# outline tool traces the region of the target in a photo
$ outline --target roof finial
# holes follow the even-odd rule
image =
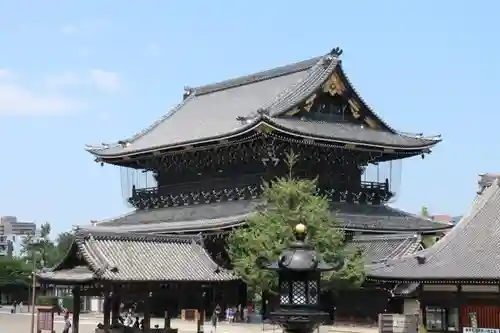
[[[193,89],[188,86],[185,86],[184,89],[183,99],[185,99],[191,95],[193,91]]]
[[[330,55],[337,57],[339,57],[343,52],[342,48],[336,47],[334,48],[330,51]]]

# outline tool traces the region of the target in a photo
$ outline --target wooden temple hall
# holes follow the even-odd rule
[[[219,302],[217,292],[221,292],[223,286],[241,286],[241,282],[229,271],[218,266],[212,259],[201,243],[202,239],[196,236],[166,235],[96,232],[77,230],[75,240],[70,250],[61,263],[49,271],[39,273],[38,278],[42,283],[56,285],[73,285],[73,332],[77,333],[82,296],[103,296],[104,301],[103,310],[104,314],[103,331],[107,332],[119,322],[121,304],[133,302],[139,305],[138,311],[144,312],[144,331],[149,332],[151,314],[159,315],[165,318],[164,328],[170,329],[170,317],[181,309],[211,309]]]
[[[500,174],[481,174],[477,194],[469,210],[452,230],[431,247],[408,256],[371,265],[368,270],[370,280],[381,285],[391,285],[398,284],[397,292],[404,300],[404,311],[409,314],[420,313],[428,332],[489,332],[494,333],[500,331],[500,205]]]
[[[356,90],[343,70],[340,49],[336,48],[324,55],[307,60],[212,84],[184,89],[181,102],[150,126],[130,137],[114,143],[86,147],[100,165],[113,165],[121,168],[123,174],[130,175],[123,184],[127,203],[135,209],[127,214],[81,227],[77,241],[68,258],[43,279],[71,282],[80,286],[75,292],[120,295],[129,288],[139,292],[163,292],[170,297],[180,297],[174,302],[178,309],[196,305],[180,303],[199,300],[201,286],[216,284],[217,288],[211,289],[211,302],[220,302],[221,306],[232,306],[246,302],[245,288],[228,273],[231,263],[225,249],[226,235],[233,230],[244,227],[246,219],[265,203],[260,199],[262,181],[289,174],[284,156],[291,151],[300,156],[293,170],[295,177],[317,179],[318,190],[330,200],[332,214],[336,214],[339,226],[346,231],[348,247],[362,248],[367,265],[408,255],[422,249],[422,238],[440,236],[449,226],[387,206],[396,194],[391,172],[383,174],[378,172],[384,164],[391,170],[395,162],[411,157],[424,158],[441,139],[437,136],[403,133],[393,128],[375,112]],[[389,304],[388,288],[379,288],[377,284],[368,283],[362,291],[354,292],[336,307],[335,316],[338,320],[376,321],[377,315],[390,307],[402,308],[402,303]],[[199,296],[182,297],[173,292],[172,284]],[[147,174],[148,184],[135,180]],[[177,237],[197,237],[195,243]],[[334,307],[333,300],[327,307],[330,312]],[[375,177],[367,174],[375,168]],[[224,288],[224,298],[217,292]]]

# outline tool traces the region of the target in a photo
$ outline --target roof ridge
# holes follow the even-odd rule
[[[292,74],[312,68],[323,56],[319,56],[290,64],[284,65],[250,74],[229,79],[214,83],[204,85],[193,88],[192,89],[197,92],[198,96],[233,88],[266,80],[273,79],[278,77]]]
[[[182,242],[186,243],[194,241],[198,241],[200,237],[199,235],[182,235],[174,234],[167,235],[148,233],[120,232],[118,231],[90,230],[84,230],[80,229],[77,233],[77,237],[83,241],[87,239],[92,238],[98,240],[110,240],[133,241],[142,240],[140,241],[155,242]]]
[[[322,85],[333,72],[340,63],[339,57],[342,52],[338,53],[338,50],[335,49],[330,52],[320,57],[316,64],[309,69],[307,76],[288,87],[276,95],[274,99],[267,104],[263,109],[268,110],[271,116],[280,116],[289,110],[289,108],[305,100],[318,89],[318,85]],[[317,81],[320,83],[318,84],[311,85],[309,81]]]

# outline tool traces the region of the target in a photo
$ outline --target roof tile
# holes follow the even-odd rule
[[[104,232],[91,232],[79,230],[76,234],[76,243],[80,254],[87,263],[87,271],[78,273],[75,268],[72,273],[62,266],[56,267],[52,272],[39,274],[40,278],[52,280],[63,277],[76,280],[89,277],[89,270],[96,279],[119,281],[163,281],[167,282],[182,281],[224,281],[237,279],[232,273],[218,266],[199,243],[201,238],[193,236],[169,236],[145,234],[116,233]]]
[[[480,181],[481,190],[474,200],[468,213],[462,217],[458,224],[441,239],[429,248],[398,260],[390,260],[370,267],[369,274],[372,278],[394,280],[448,280],[467,279],[472,280],[481,279],[500,280],[500,263],[492,258],[500,258],[500,248],[497,243],[500,238],[500,187],[498,177],[486,184]]]
[[[139,210],[123,216],[98,223],[94,226],[84,226],[89,230],[102,230],[115,231],[171,233],[178,232],[197,232],[223,229],[233,227],[245,223],[245,219],[261,205],[263,201],[255,200],[240,200],[236,201],[177,207],[162,208],[149,210]],[[351,230],[432,233],[437,231],[451,228],[451,225],[429,220],[420,216],[411,214],[385,205],[370,205],[339,203],[331,203],[331,210],[335,212],[338,223],[344,229]]]

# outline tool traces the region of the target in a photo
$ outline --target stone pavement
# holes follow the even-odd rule
[[[0,311],[0,333],[26,333],[30,332],[31,315],[28,313],[15,314],[13,315],[4,311]],[[240,323],[229,324],[221,321],[217,329],[217,333],[281,333],[281,329],[277,326],[269,324],[238,324]],[[350,326],[322,326],[319,333],[377,333],[378,329]],[[102,317],[93,315],[83,314],[80,319],[80,333],[93,333],[97,324],[102,321]],[[179,329],[179,333],[196,333],[196,323],[173,319],[172,322],[172,327]],[[55,315],[55,332],[61,332],[63,327],[63,317]],[[163,328],[163,318],[153,318],[151,324],[152,328],[156,324]],[[208,333],[211,331],[211,325],[205,325],[205,332]]]

